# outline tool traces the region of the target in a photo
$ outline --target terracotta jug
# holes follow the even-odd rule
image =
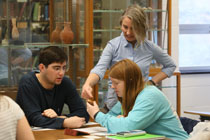
[[[56,43],[61,43],[60,35],[61,29],[61,23],[57,22],[56,24],[56,28],[54,30],[51,35],[51,42]]]
[[[12,18],[12,39],[18,39],[19,38],[19,34],[16,24],[16,18]]]
[[[64,22],[64,29],[61,31],[60,36],[62,43],[67,44],[71,44],[73,40],[74,36],[73,32],[72,31],[70,26],[71,24],[71,22]]]

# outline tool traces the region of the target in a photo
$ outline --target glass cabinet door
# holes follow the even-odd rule
[[[146,13],[148,21],[149,28],[147,38],[148,36],[148,39],[159,45],[161,48],[167,51],[168,49],[168,45],[167,43],[168,39],[167,35],[168,37],[168,2],[167,0],[163,1],[165,0],[132,0],[130,1],[134,4],[139,4],[142,8],[143,6],[144,10]]]
[[[167,0],[164,4],[161,0],[129,0],[131,1],[123,0],[114,0],[116,1],[110,0],[94,0],[93,14],[94,14],[93,24],[93,28],[94,50],[94,65],[97,63],[104,48],[109,40],[113,39],[115,37],[119,36],[121,32],[119,20],[124,10],[131,4],[138,4],[142,7],[143,7],[146,13],[148,20],[149,29],[147,34],[147,38],[157,44],[167,52],[168,50],[168,46],[167,42],[168,40],[167,33],[168,25],[168,21]]]
[[[49,39],[49,14],[48,10],[49,6],[48,0],[38,0],[34,1],[20,0],[1,0],[0,5],[1,12],[0,13],[0,19],[1,37],[0,39],[2,44],[6,45],[8,44],[21,45],[25,43],[32,42],[47,42]]]
[[[144,10],[147,16],[149,29],[148,30],[147,34],[147,38],[152,41],[156,44],[160,46],[163,50],[167,52],[169,51],[168,40],[168,0],[113,0],[93,0],[93,40],[94,64],[95,66],[100,58],[102,52],[108,41],[120,35],[121,34],[120,23],[120,18],[124,11],[129,5],[133,4],[137,4],[144,8]],[[105,91],[106,93],[108,88],[107,81],[107,75],[105,75],[105,79],[100,82],[98,88],[97,95],[100,102],[99,102],[100,105],[103,106],[103,103],[100,101],[104,102],[103,101]],[[155,72],[159,71],[161,66],[155,62],[155,59],[152,63],[151,68],[151,73],[155,73]]]
[[[93,48],[94,54],[94,65],[97,64],[98,61],[102,52],[108,41],[120,35],[121,31],[120,28],[119,19],[122,14],[124,9],[127,7],[127,3],[126,1],[116,0],[115,1],[109,0],[103,1],[105,0],[94,0],[93,8],[93,18],[94,16],[93,23],[93,27],[94,49]]]
[[[92,41],[90,40],[91,32],[90,27],[92,24],[90,19],[91,7],[91,0],[21,0],[1,0],[0,3],[0,72],[3,71],[6,73],[3,77],[0,73],[0,78],[4,78],[5,83],[1,84],[1,79],[0,82],[0,86],[17,86],[18,82],[22,75],[33,70],[37,70],[38,62],[38,56],[40,49],[49,46],[57,46],[61,47],[65,50],[68,55],[68,64],[69,68],[66,74],[68,76],[72,79],[75,84],[79,86],[79,82],[78,79],[86,76],[91,66],[91,62],[86,59],[90,53],[89,45]],[[59,38],[61,33],[64,29],[66,24],[68,24],[72,32],[73,36],[71,42],[54,42],[52,39],[52,34],[55,29],[57,25],[60,26],[60,31],[58,36]],[[22,56],[24,54],[28,56],[23,60],[26,65],[19,63],[14,65],[13,60]],[[15,78],[14,75],[14,69],[19,69],[15,73]],[[13,53],[15,52],[21,52],[19,53]]]

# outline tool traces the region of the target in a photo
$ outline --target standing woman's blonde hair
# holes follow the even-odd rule
[[[130,6],[124,11],[124,12],[120,19],[120,25],[122,25],[122,22],[125,17],[128,17],[132,22],[132,26],[134,34],[138,43],[140,44],[145,41],[147,30],[148,28],[146,15],[143,9],[139,5],[135,4]]]
[[[124,93],[122,98],[118,97],[118,98],[122,105],[123,112],[124,114],[122,115],[127,116],[129,112],[130,111],[131,111],[135,102],[137,96],[143,89],[145,84],[143,78],[141,71],[137,64],[132,61],[128,59],[125,59],[118,62],[112,66],[109,72],[109,76],[116,79],[124,81],[125,87]]]

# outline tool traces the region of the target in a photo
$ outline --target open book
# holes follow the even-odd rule
[[[64,134],[75,136],[80,135],[91,135],[104,136],[108,135],[107,130],[107,129],[103,127],[98,126],[96,127],[90,127],[84,128],[72,129],[66,128],[64,132]]]

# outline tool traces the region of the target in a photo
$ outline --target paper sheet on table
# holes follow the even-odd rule
[[[33,131],[37,131],[50,130],[56,130],[54,129],[48,128],[36,127],[32,127],[34,126],[31,127]],[[100,123],[93,122],[89,122],[87,123],[83,126],[87,126],[96,125]]]
[[[98,125],[99,125],[99,123],[93,122],[89,122],[83,125],[85,126]]]
[[[91,135],[87,135],[89,136],[82,136],[89,139],[98,139],[102,137]]]
[[[88,128],[83,128],[73,129],[81,132],[85,132],[91,135],[105,136],[110,134],[107,133],[107,129],[103,127],[86,127]]]
[[[31,127],[33,131],[38,131],[51,130],[56,130],[54,129],[48,128],[36,127]]]
[[[57,139],[60,140],[95,140],[93,139]]]

